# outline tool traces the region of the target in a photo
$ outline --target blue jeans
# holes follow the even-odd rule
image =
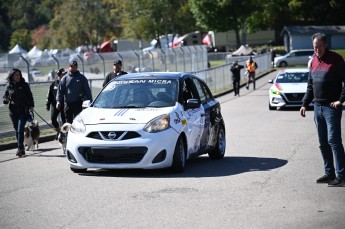
[[[27,115],[23,114],[19,114],[21,115],[10,115],[11,121],[12,119],[13,126],[16,132],[16,137],[18,145],[18,149],[24,150],[24,128],[28,118]]]
[[[325,175],[329,175],[334,176],[335,172],[340,179],[345,179],[345,156],[343,144],[342,145],[341,129],[342,107],[337,108],[333,108],[328,105],[314,105],[314,119],[316,126],[318,134],[319,142],[320,146],[319,146],[324,162]],[[334,166],[334,160],[335,162],[335,169]]]

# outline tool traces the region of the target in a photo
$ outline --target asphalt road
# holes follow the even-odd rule
[[[316,184],[314,180],[323,175],[323,165],[318,146],[312,111],[307,111],[307,118],[301,118],[297,109],[274,111],[268,111],[268,80],[276,73],[272,73],[258,80],[257,91],[241,89],[241,97],[235,97],[231,94],[219,97],[226,126],[227,150],[224,160],[212,161],[205,155],[189,162],[184,174],[171,174],[167,171],[117,170],[112,171],[96,170],[80,175],[70,172],[69,166],[56,141],[41,143],[38,150],[34,152],[27,152],[28,156],[24,158],[15,158],[15,149],[0,151],[0,228],[192,228],[256,228],[260,229],[293,228],[345,228],[345,187],[328,187],[324,184]]]

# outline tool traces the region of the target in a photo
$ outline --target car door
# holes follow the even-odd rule
[[[212,96],[209,95],[207,90],[204,85],[199,79],[195,78],[193,80],[196,87],[201,104],[204,110],[204,114],[202,119],[200,121],[204,122],[200,124],[202,129],[201,132],[200,149],[206,149],[209,143],[210,136],[212,132],[211,127],[211,121],[212,105],[213,105],[211,100]]]
[[[202,104],[203,108],[204,106],[205,114],[205,126],[203,136],[201,141],[202,141],[207,149],[211,147],[211,148],[215,146],[217,142],[219,128],[221,123],[223,123],[223,119],[221,113],[220,103],[215,99],[214,98],[209,88],[205,82],[199,79],[200,86],[204,95],[204,101]]]
[[[197,153],[200,149],[201,140],[205,121],[205,113],[204,108],[202,105],[198,108],[191,109],[185,108],[184,111],[184,116],[187,122],[186,128],[186,132],[188,149],[188,155]],[[188,77],[183,80],[182,93],[182,99],[185,105],[188,99],[199,99],[198,93],[192,78]]]
[[[295,65],[297,63],[297,59],[298,57],[296,56],[296,52],[292,52],[292,54],[291,52],[287,59],[288,65],[292,66],[290,65]]]

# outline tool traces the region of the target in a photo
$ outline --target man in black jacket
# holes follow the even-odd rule
[[[243,65],[239,65],[237,59],[232,65],[230,69],[230,70],[232,73],[233,88],[235,95],[236,96],[240,96],[239,92],[240,88],[240,72],[244,67]]]
[[[103,87],[110,81],[115,78],[116,78],[121,75],[127,74],[127,72],[123,71],[122,70],[122,61],[120,60],[116,60],[113,65],[113,72],[110,72],[106,77],[103,83]]]

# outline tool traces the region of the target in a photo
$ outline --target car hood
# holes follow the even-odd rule
[[[281,91],[285,93],[305,93],[307,88],[307,83],[279,83],[280,88],[282,89]]]
[[[140,124],[146,123],[158,116],[163,114],[167,114],[171,112],[173,108],[172,107],[160,108],[134,108],[108,109],[89,107],[82,111],[81,115],[85,125],[102,124],[110,123],[129,124]]]

